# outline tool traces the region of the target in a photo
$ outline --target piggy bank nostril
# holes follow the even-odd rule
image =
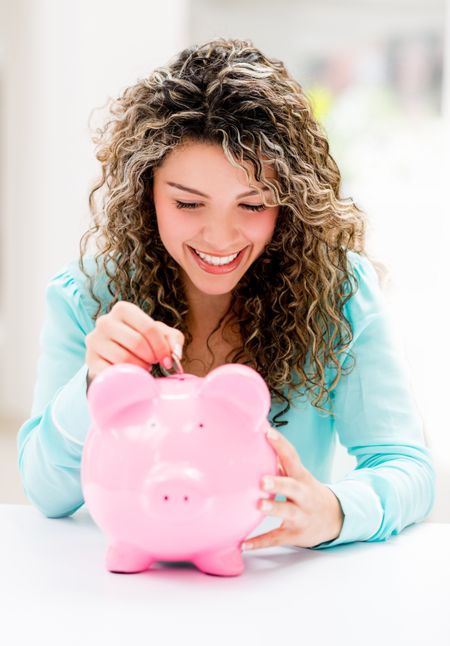
[[[168,495],[164,495],[163,499],[166,501],[170,500]],[[183,496],[185,502],[189,500],[189,497],[185,495],[184,498]]]
[[[201,472],[196,470],[192,467],[188,470],[180,466],[175,473],[175,468],[171,471],[164,467],[167,471],[157,479],[154,475],[145,482],[145,493],[142,497],[143,508],[153,517],[177,519],[181,521],[188,521],[204,513],[206,509],[204,486]]]

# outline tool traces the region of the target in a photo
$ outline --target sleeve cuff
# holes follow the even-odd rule
[[[88,407],[86,389],[87,385],[86,380],[88,368],[85,363],[67,383],[60,390],[53,404],[52,411],[52,418],[54,425],[58,432],[68,440],[82,447],[89,428],[91,423],[91,419]]]
[[[383,509],[379,498],[373,489],[367,483],[350,478],[331,484],[326,484],[335,494],[341,505],[344,515],[343,525],[339,536],[334,540],[322,543],[308,549],[322,549],[357,541],[365,541],[375,534],[382,523],[383,515]]]

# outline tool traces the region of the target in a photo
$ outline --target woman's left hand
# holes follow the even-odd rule
[[[241,545],[242,549],[252,549],[283,545],[290,545],[300,547],[312,547],[337,538],[341,532],[344,516],[339,500],[330,488],[320,482],[304,467],[295,448],[284,436],[271,428],[269,433],[274,432],[276,439],[266,433],[266,437],[277,454],[284,476],[264,476],[262,486],[265,491],[285,496],[287,501],[278,501],[261,499],[258,505],[261,510],[283,519],[282,524],[276,529],[247,540]],[[271,488],[264,487],[264,482],[268,479],[273,484]],[[270,503],[271,509],[264,509],[264,503]]]

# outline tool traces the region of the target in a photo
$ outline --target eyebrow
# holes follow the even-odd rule
[[[195,194],[199,195],[208,199],[211,197],[207,195],[198,190],[181,185],[177,183],[171,182],[166,182],[166,184],[179,189]],[[249,196],[254,195],[258,195],[258,191],[252,190],[251,191],[238,195],[235,199],[240,199]],[[263,187],[262,190],[265,191],[271,190],[267,187]]]

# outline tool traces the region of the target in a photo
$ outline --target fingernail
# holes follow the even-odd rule
[[[181,345],[177,343],[176,345],[175,343],[174,351],[175,353],[178,357],[180,360],[182,357],[182,349]]]
[[[166,369],[170,369],[172,366],[172,359],[169,357],[165,357],[162,361],[162,363]]]
[[[279,433],[272,428],[269,428],[269,429],[266,434],[270,439],[274,440],[278,439],[279,435]]]
[[[274,482],[272,478],[266,476],[266,477],[263,478],[263,486],[264,490],[269,491],[273,490],[274,488]]]

